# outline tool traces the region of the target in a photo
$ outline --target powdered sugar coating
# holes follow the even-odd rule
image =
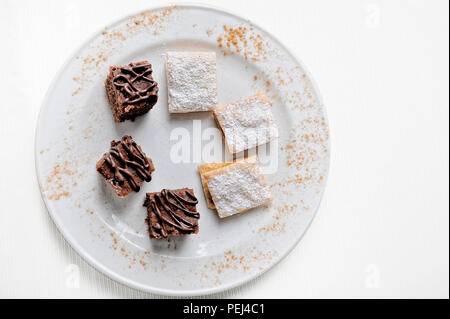
[[[262,145],[278,137],[278,128],[271,110],[271,105],[267,99],[263,91],[262,91],[250,97],[228,105],[222,108],[215,109],[213,113],[218,124],[223,133],[229,152],[233,154],[241,152],[259,145]]]
[[[216,208],[212,199],[211,195],[207,186],[207,182],[204,176],[207,173],[223,167],[227,166],[231,164],[231,162],[223,162],[221,163],[208,163],[202,164],[198,166],[198,170],[200,175],[206,201],[207,207],[211,209],[215,209]]]
[[[216,64],[216,56],[215,52],[167,52],[166,57],[167,82],[168,86],[168,107],[170,113],[182,113],[204,111],[209,111],[217,107],[217,87]]]
[[[243,161],[239,161],[224,167],[205,174],[207,185],[220,218],[228,217],[235,214],[244,212],[252,208],[260,206],[267,203],[271,200],[271,195],[270,190],[262,173],[259,165],[255,157]]]

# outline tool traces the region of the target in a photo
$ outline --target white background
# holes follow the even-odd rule
[[[316,218],[306,235],[289,256],[269,272],[246,285],[213,297],[261,298],[368,297],[449,297],[449,88],[449,30],[448,1],[378,0],[337,0],[267,1],[219,0],[206,2],[245,16],[268,30],[289,47],[309,67],[323,95],[330,122],[332,151],[331,168],[326,192]],[[125,15],[168,2],[149,0],[30,1],[0,0],[0,297],[87,297],[138,298],[157,297],[117,284],[86,264],[67,244],[52,223],[41,199],[34,168],[34,132],[41,102],[52,78],[71,53],[96,31]]]

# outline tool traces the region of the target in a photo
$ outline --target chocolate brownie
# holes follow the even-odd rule
[[[196,209],[196,205],[198,201],[194,194],[193,189],[183,188],[184,189],[172,190],[164,189],[160,192],[146,194],[146,199],[143,206],[147,207],[148,214],[147,221],[149,228],[150,238],[166,238],[170,236],[180,236],[199,233],[198,223],[200,216]]]
[[[148,158],[139,145],[137,145],[131,136],[125,136],[119,141],[112,141],[110,151],[104,154],[102,158],[96,163],[96,169],[114,189],[118,196],[124,197],[133,192],[138,192],[141,186],[144,181],[151,182],[151,173],[155,170],[151,158]]]
[[[146,61],[131,63],[125,66],[114,66],[110,67],[110,72],[105,81],[105,86],[109,102],[116,122],[122,122],[129,119],[133,120],[138,116],[147,113],[156,103],[158,99],[158,83],[152,78],[152,65]]]

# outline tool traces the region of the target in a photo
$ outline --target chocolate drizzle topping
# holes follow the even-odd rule
[[[190,211],[186,206],[194,207],[198,202],[197,198],[188,190],[182,190],[186,193],[187,200],[173,191],[164,189],[159,193],[155,193],[152,197],[147,196],[147,199],[144,205],[150,208],[149,211],[149,220],[153,213],[157,218],[157,222],[154,222],[149,226],[161,235],[161,237],[167,238],[169,236],[166,225],[170,225],[178,231],[184,233],[189,233],[194,232],[198,224],[193,222],[187,217],[198,219],[200,216],[198,212]]]
[[[135,104],[151,100],[156,103],[158,88],[157,83],[152,76],[152,66],[148,63],[141,64],[137,63],[131,63],[127,66],[116,68],[121,71],[113,77],[113,83],[117,89],[121,92],[124,97],[121,104],[128,105]]]
[[[130,136],[124,136],[120,142],[113,142],[109,153],[105,154],[105,160],[110,167],[114,176],[114,184],[122,186],[126,180],[132,189],[137,192],[141,189],[139,185],[140,181],[137,177],[147,182],[151,182],[151,173],[153,169],[145,155]],[[121,153],[120,145],[123,151]],[[124,156],[124,151],[127,156]]]

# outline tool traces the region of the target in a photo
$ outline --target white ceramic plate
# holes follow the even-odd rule
[[[36,167],[43,198],[54,222],[72,247],[92,265],[110,277],[126,285],[149,292],[170,295],[198,295],[222,291],[244,283],[273,266],[293,248],[305,232],[317,211],[325,185],[329,161],[328,126],[320,95],[303,65],[281,44],[267,32],[244,19],[217,9],[185,5],[155,9],[126,18],[104,29],[83,45],[65,65],[52,84],[42,106],[36,133]],[[216,51],[219,101],[221,105],[249,96],[263,89],[273,104],[273,112],[280,127],[279,140],[257,149],[275,200],[269,207],[256,209],[241,215],[220,220],[215,212],[207,208],[196,166],[202,162],[227,159],[225,148],[221,157],[217,147],[222,148],[221,136],[213,138],[216,126],[210,112],[170,115],[167,110],[167,90],[163,54],[169,50]],[[153,64],[154,76],[160,86],[159,101],[151,111],[134,122],[114,123],[103,84],[110,65],[121,65],[146,59]],[[192,186],[199,200],[197,208],[201,215],[199,234],[170,240],[149,240],[145,221],[146,211],[142,205],[146,192]],[[95,170],[96,161],[109,149],[109,142],[126,134],[131,135],[153,160],[156,168],[151,182],[144,185],[139,192],[120,200]],[[184,155],[187,163],[177,163],[176,153]],[[176,152],[182,140],[187,143],[183,153]],[[208,155],[211,146],[216,147],[215,160]],[[177,136],[180,132],[188,133],[188,140]]]

